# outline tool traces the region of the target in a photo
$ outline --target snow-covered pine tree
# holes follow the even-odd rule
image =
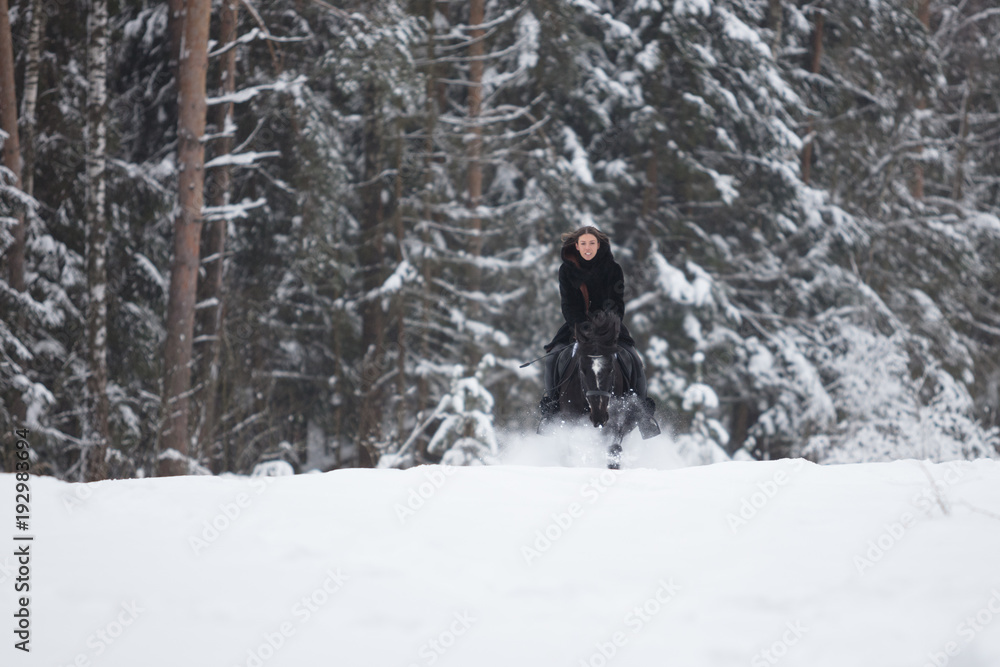
[[[996,436],[976,425],[970,389],[983,390],[996,370],[992,357],[977,340],[990,339],[988,316],[974,315],[995,274],[983,251],[996,245],[996,220],[977,202],[955,201],[953,146],[961,145],[961,104],[954,91],[964,90],[965,69],[951,69],[954,83],[945,84],[955,44],[949,35],[958,25],[971,26],[991,18],[972,9],[927,16],[916,14],[908,3],[840,3],[825,10],[823,67],[816,74],[800,74],[807,98],[818,110],[814,175],[852,219],[855,233],[821,247],[831,265],[815,300],[840,306],[827,312],[812,338],[828,349],[840,350],[839,365],[818,346],[808,355],[818,364],[838,413],[837,429],[814,438],[809,450],[820,459],[871,460],[899,455],[939,457],[995,454]],[[934,431],[942,450],[925,450],[926,434]],[[963,423],[964,427],[942,431],[935,423]],[[849,363],[855,354],[871,363]],[[862,414],[853,407],[867,400]],[[897,360],[895,371],[885,364]]]
[[[410,467],[423,459],[447,465],[487,465],[495,463],[500,452],[493,416],[494,398],[483,385],[485,373],[497,363],[492,355],[486,353],[473,374],[465,377],[463,365],[455,364],[452,368],[453,376],[449,392],[441,397],[437,406],[431,413],[425,425],[420,426],[394,451],[387,452],[380,458],[379,467]],[[432,435],[426,446],[425,454],[421,455],[416,451],[415,443],[429,425]]]
[[[215,470],[249,472],[261,461],[285,458],[298,470],[358,464],[358,413],[368,401],[371,441],[389,451],[412,437],[413,462],[438,460],[426,450],[438,426],[429,418],[451,387],[456,362],[467,376],[486,353],[497,360],[481,377],[497,428],[529,423],[540,385],[536,367],[518,372],[517,364],[538,355],[558,324],[557,234],[591,222],[610,232],[629,281],[627,320],[649,364],[651,387],[682,433],[698,436],[713,417],[730,432],[729,445],[770,457],[807,453],[818,460],[989,454],[1000,380],[996,358],[999,159],[996,152],[998,15],[986,0],[927,5],[926,21],[910,0],[798,3],[785,0],[595,0],[591,2],[484,0],[482,21],[457,1],[243,4],[237,74],[242,89],[281,89],[236,103],[234,140],[245,151],[282,154],[232,171],[232,201],[266,201],[227,225],[227,310],[220,333],[218,425],[208,450]],[[108,133],[108,320],[109,476],[149,474],[153,469],[177,147],[177,94],[167,5],[111,4]],[[84,6],[64,6],[40,28],[35,141],[22,146],[26,170],[33,146],[37,214],[26,219],[25,293],[4,287],[3,410],[20,394],[37,426],[39,469],[78,478],[86,406],[84,156],[86,44]],[[23,2],[10,13],[15,44],[31,43],[36,2]],[[14,49],[15,72],[25,71],[25,113],[28,117],[30,49]],[[365,170],[365,119],[380,138]],[[713,409],[697,379],[698,354],[704,355],[702,382],[719,398]],[[478,207],[468,177],[474,163],[481,173]],[[922,166],[923,196],[913,197],[914,166]],[[365,108],[364,81],[375,81],[374,103]],[[471,89],[483,93],[476,112]]]

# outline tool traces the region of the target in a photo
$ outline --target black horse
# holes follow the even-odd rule
[[[626,377],[619,359],[618,339],[621,322],[616,314],[600,310],[590,313],[589,320],[575,326],[575,344],[570,348],[572,357],[560,383],[560,413],[581,420],[587,416],[595,428],[601,429],[609,436],[608,467],[615,470],[620,467],[623,438],[638,425],[641,408],[634,394],[628,392]]]

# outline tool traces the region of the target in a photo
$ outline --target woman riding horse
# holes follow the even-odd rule
[[[563,234],[561,254],[563,261],[559,271],[559,281],[562,313],[565,321],[553,339],[544,349],[550,354],[546,358],[544,377],[545,390],[539,406],[542,417],[539,430],[559,412],[559,392],[556,383],[556,363],[561,349],[572,343],[575,325],[588,321],[588,312],[598,309],[613,312],[621,319],[624,315],[624,276],[621,266],[613,259],[609,237],[593,226],[584,226],[570,233]],[[623,323],[617,340],[622,352],[630,357],[631,377],[631,388],[645,406],[642,418],[648,428],[658,430],[652,417],[655,406],[651,398],[646,395],[646,381],[642,361],[634,349],[635,342]]]

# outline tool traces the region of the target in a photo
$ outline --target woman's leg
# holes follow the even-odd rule
[[[545,362],[543,374],[544,391],[539,406],[543,419],[559,411],[559,400],[558,393],[555,388],[557,383],[556,375],[557,371],[557,361],[562,351],[567,346],[563,345],[555,348],[550,355],[545,358]]]

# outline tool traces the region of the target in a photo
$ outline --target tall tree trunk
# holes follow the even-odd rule
[[[13,47],[8,4],[8,0],[0,0],[0,128],[8,135],[3,145],[3,165],[12,172],[14,177],[13,187],[21,188],[21,177],[22,167],[20,151],[16,94],[13,59]],[[24,272],[25,252],[25,214],[19,211],[16,215],[17,221],[13,230],[13,243],[7,253],[6,262],[8,266],[8,283],[12,289],[23,292],[25,288]]]
[[[177,76],[177,70],[180,54],[180,50],[184,35],[184,24],[188,0],[168,0],[168,18],[167,25],[170,42],[169,62]]]
[[[642,226],[638,231],[641,236],[636,235],[635,256],[636,263],[641,266],[646,260],[648,256],[649,243],[647,222],[657,210],[659,202],[659,196],[658,192],[659,186],[659,159],[658,142],[662,140],[658,134],[654,132],[645,171],[645,185],[643,192],[638,225]]]
[[[335,322],[332,328],[334,376],[337,382],[336,386],[342,387],[346,385],[347,374],[345,370],[342,341],[345,337],[338,329],[342,330],[347,327]],[[342,394],[335,402],[333,410],[333,419],[334,429],[333,436],[336,446],[334,468],[342,467],[345,437],[344,436],[344,402]]]
[[[911,193],[914,198],[919,200],[923,199],[925,192],[925,178],[923,164],[918,160],[914,162],[913,171],[913,178],[911,186]],[[918,0],[918,5],[916,11],[917,18],[925,28],[929,31],[930,23],[930,0]],[[927,100],[925,96],[920,95],[917,101],[916,106],[919,111],[924,111],[927,107]],[[915,149],[915,153],[919,156],[924,152],[922,144]]]
[[[483,130],[480,121],[482,110],[482,81],[485,50],[483,40],[484,31],[476,27],[469,31],[470,42],[469,47],[468,119],[470,125],[466,135],[468,164],[467,171],[467,205],[470,211],[468,253],[470,257],[467,273],[467,288],[471,293],[480,292],[482,284],[482,270],[478,260],[482,254],[484,244],[483,221],[478,210],[482,202],[483,174],[482,170]],[[463,360],[470,373],[478,361],[480,350],[470,337],[463,345]],[[469,22],[470,26],[480,26],[484,20],[484,0],[471,0]],[[476,320],[480,315],[479,303],[471,300],[466,310],[468,316]]]
[[[963,198],[963,188],[965,176],[964,164],[966,159],[968,148],[967,140],[969,131],[969,101],[971,94],[971,77],[967,71],[967,77],[965,83],[961,108],[960,112],[961,118],[959,133],[959,140],[956,158],[956,168],[952,196],[957,201]]]
[[[366,293],[381,286],[384,277],[382,268],[384,259],[383,226],[382,181],[378,176],[381,157],[382,133],[377,86],[373,80],[365,82],[364,123],[364,184],[363,192],[364,212],[362,216],[361,245],[359,252],[360,267],[363,274],[362,283]],[[378,381],[382,373],[385,353],[385,318],[380,298],[371,298],[365,303],[362,315],[362,339],[368,346],[363,358],[361,386],[362,403],[359,417],[358,438],[358,467],[370,467],[376,463],[378,454],[374,446],[381,437],[380,428],[382,410],[381,389]]]
[[[197,279],[199,265],[204,183],[204,147],[202,140],[206,123],[206,72],[211,0],[187,0],[187,5],[178,71],[179,97],[178,146],[178,212],[175,220],[174,257],[172,265],[166,325],[167,336],[164,354],[164,378],[160,442],[160,476],[187,473],[186,465],[175,458],[162,456],[170,449],[185,457],[188,453],[188,427],[192,345]]]
[[[201,320],[199,340],[203,341],[199,381],[202,411],[198,432],[200,453],[206,456],[217,428],[217,394],[220,369],[220,338],[224,300],[223,280],[225,264],[224,260],[227,222],[224,218],[209,222],[206,244],[205,273],[199,300],[207,305],[199,311]],[[230,130],[234,127],[232,102],[216,105],[214,112],[215,131],[222,133],[215,146],[216,156],[232,153],[234,140]],[[231,196],[231,165],[224,165],[213,169],[209,205],[213,207],[229,205]],[[223,0],[220,12],[220,26],[219,45],[224,46],[236,41],[239,0]],[[219,88],[222,96],[233,94],[235,90],[236,60],[237,50],[233,48],[221,55]]]
[[[783,15],[782,0],[769,0],[768,7],[767,25],[773,31],[773,40],[771,46],[771,50],[774,57],[777,58],[781,46],[781,42],[783,31]]]
[[[13,46],[8,4],[7,0],[0,0],[0,128],[9,135],[3,142],[3,165],[13,173],[12,187],[21,187],[21,158],[20,153],[16,94],[13,61]],[[13,242],[4,259],[8,267],[8,283],[11,288],[21,292],[25,290],[24,270],[25,258],[25,241],[26,233],[24,211],[19,211],[14,215],[17,221],[13,229]],[[20,395],[16,390],[10,400],[11,413],[17,425],[23,424],[26,418],[27,408]],[[19,314],[13,314],[12,323],[17,324],[22,320]],[[5,438],[10,435],[6,433],[0,436]]]
[[[406,416],[408,380],[406,375],[407,331],[405,319],[408,299],[402,290],[396,295],[395,314],[397,329],[396,351],[397,375],[396,379],[397,403],[397,433],[403,438],[405,428]],[[393,218],[396,241],[396,258],[398,265],[407,260],[404,253],[405,227],[401,202],[403,194],[403,173],[404,131],[399,122],[396,124],[396,151],[395,160],[396,176],[394,184],[394,205]]]
[[[35,140],[36,112],[39,82],[40,60],[44,21],[46,14],[44,10],[42,0],[32,0],[32,15],[25,68],[21,131],[22,129],[24,149],[23,153],[24,161],[22,177],[23,189],[30,196],[34,195]]]
[[[483,40],[484,31],[479,28],[470,29],[468,111],[469,121],[471,125],[469,133],[467,182],[468,194],[468,206],[473,212],[470,222],[470,234],[469,252],[474,262],[482,253],[483,243],[483,226],[477,210],[481,203],[483,177],[481,160],[483,144],[482,127],[479,123],[482,110],[482,81],[485,50]],[[480,26],[484,20],[484,0],[471,0],[469,26]],[[478,265],[473,262],[470,272],[470,289],[474,291],[480,288],[480,271]]]
[[[108,13],[107,0],[92,0],[87,22],[88,33],[87,68],[88,85],[86,117],[86,190],[85,217],[88,230],[87,247],[87,266],[88,294],[87,329],[89,374],[87,383],[90,412],[87,439],[91,445],[84,459],[83,474],[87,482],[106,478],[106,457],[109,434],[108,424],[109,404],[107,393],[107,271],[106,267],[108,227],[105,202],[106,186],[106,131],[105,118],[107,107],[106,85],[108,40]]]
[[[422,193],[424,208],[424,221],[431,221],[434,217],[434,162],[435,136],[438,120],[438,81],[435,46],[437,34],[436,27],[436,0],[427,0],[425,10],[428,29],[426,52],[428,67],[425,89],[424,156],[424,175]],[[420,354],[423,359],[429,359],[431,351],[431,305],[429,295],[421,294],[421,307],[423,331]],[[431,396],[429,384],[426,374],[420,374],[417,380],[417,414],[430,407]],[[429,286],[433,285],[434,273],[431,259],[424,254],[421,258],[421,270],[425,285]],[[431,235],[426,223],[421,232],[421,240],[425,247],[431,247]]]
[[[814,21],[813,53],[810,71],[814,74],[819,74],[821,67],[821,63],[823,48],[823,36],[825,17],[822,9],[816,9]],[[814,132],[816,116],[812,115],[809,120],[806,133],[808,138],[803,148],[801,156],[801,173],[803,182],[808,184],[811,176],[811,167],[814,139],[810,136]]]

